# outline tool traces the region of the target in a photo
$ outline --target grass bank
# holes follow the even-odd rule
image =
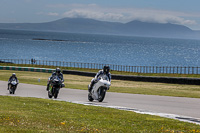
[[[128,111],[122,111],[114,109],[108,108],[97,107],[80,105],[66,102],[52,100],[32,98],[25,98],[5,96],[0,96],[0,102],[1,100],[0,109],[0,132],[105,132],[144,132],[144,133],[148,132],[155,133],[166,132],[173,133],[171,132],[184,133],[200,133],[200,127],[199,125],[183,122],[176,120],[158,117],[159,116],[143,115]]]
[[[140,94],[153,95],[170,96],[183,97],[200,98],[200,86],[196,85],[188,85],[170,84],[162,83],[142,82],[129,81],[117,80],[112,80],[111,85],[109,92],[116,92],[125,93]],[[16,73],[17,76],[20,82],[20,83],[24,83],[42,85],[46,86],[48,77],[52,74],[48,73],[34,72],[21,71],[1,70],[0,71],[0,80],[7,81],[8,81],[8,78],[13,74],[11,73]],[[72,75],[64,75],[65,82],[66,88],[80,89],[87,90],[87,87],[90,82],[92,78],[91,77]],[[38,82],[38,79],[40,79],[40,82]]]

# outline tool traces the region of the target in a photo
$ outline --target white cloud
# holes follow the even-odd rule
[[[186,18],[199,17],[200,17],[200,16],[196,14],[186,13],[174,11],[169,11],[152,9],[148,9],[130,8],[122,8],[106,7],[102,7],[95,4],[87,4],[89,5],[83,4],[59,4],[57,5],[48,5],[47,7],[51,8],[55,8],[59,9],[66,10],[66,12],[64,12],[62,16],[65,17],[77,17],[90,18],[100,20],[112,21],[119,22],[126,22],[134,20],[138,20],[148,22],[170,23],[186,25],[192,25],[196,24],[195,20],[189,19]],[[57,14],[53,14],[52,12],[52,15],[59,15]]]
[[[155,10],[137,10],[132,13],[129,13],[129,19],[145,21],[146,22],[153,22],[166,23],[181,24],[185,25],[189,24],[193,25],[191,24],[196,24],[195,20],[190,20],[185,18],[187,18],[186,15],[182,16],[183,15],[179,14],[176,12],[161,11]]]
[[[72,18],[76,17],[91,18],[101,20],[105,20],[114,21],[124,19],[123,16],[124,18],[123,14],[115,13],[98,12],[97,11],[81,10],[71,10],[69,11],[64,13],[63,16],[66,17],[72,17]]]

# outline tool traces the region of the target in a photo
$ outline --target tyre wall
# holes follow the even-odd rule
[[[196,85],[200,85],[200,78],[185,78],[179,77],[181,78],[177,77],[158,77],[138,76],[122,75],[112,75],[112,79],[121,80],[137,81],[148,82],[156,82],[163,83],[180,84]],[[97,74],[96,73],[84,72],[77,71],[63,70],[63,74],[70,74],[74,75],[87,76],[93,77]]]
[[[0,70],[12,70],[21,71],[25,71],[40,72],[51,73],[55,71],[55,69],[40,68],[26,67],[22,67],[8,66],[0,66]]]
[[[137,81],[148,82],[156,82],[163,83],[180,84],[196,85],[200,85],[200,78],[191,78],[173,77],[157,77],[143,76],[139,76],[121,75],[112,75],[112,79],[121,80]],[[55,69],[39,68],[27,67],[23,67],[5,66],[0,66],[0,70],[10,70],[25,71],[40,72],[51,73],[55,71]],[[84,76],[94,77],[96,74],[97,73],[87,72],[75,71],[67,70],[63,70],[63,74],[68,74]]]

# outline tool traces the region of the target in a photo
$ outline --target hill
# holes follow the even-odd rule
[[[102,34],[121,35],[137,36],[148,37],[157,37],[176,38],[180,38],[199,39],[200,37],[200,31],[194,31],[185,26],[181,25],[174,24],[168,23],[164,24],[158,23],[153,23],[137,21],[133,21],[126,23],[112,22],[100,21],[92,19],[82,18],[65,18],[54,21],[43,23],[0,23],[0,29],[9,29],[30,30],[51,31],[61,32],[76,33]]]

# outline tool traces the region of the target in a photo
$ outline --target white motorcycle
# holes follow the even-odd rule
[[[91,91],[91,92],[88,93],[88,99],[89,101],[98,100],[100,102],[102,102],[103,101],[106,94],[106,92],[109,88],[111,84],[111,83],[106,75],[102,75],[104,76],[99,77],[97,83],[95,83]]]
[[[11,79],[13,80],[10,82],[9,88],[9,92],[10,94],[14,94],[16,90],[17,84],[18,84],[16,80],[15,79]]]

